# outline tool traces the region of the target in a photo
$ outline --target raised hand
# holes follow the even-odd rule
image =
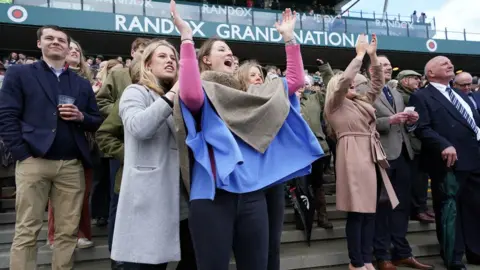
[[[371,55],[376,54],[378,41],[377,38],[376,34],[372,34],[372,38],[370,44],[367,48],[367,54],[371,56]]]
[[[365,34],[360,34],[357,40],[356,49],[357,55],[359,55],[363,56],[366,54],[367,50],[367,49],[369,45],[367,41],[367,39]]]
[[[296,13],[295,11],[292,13],[291,9],[287,8],[282,14],[282,23],[276,22],[274,26],[277,30],[282,36],[285,42],[291,41],[295,38],[294,35],[294,30],[296,22]]]
[[[170,9],[172,20],[174,24],[180,32],[182,42],[184,40],[194,41],[192,39],[193,37],[192,30],[189,24],[183,20],[176,10],[176,4],[175,0],[171,0],[170,3]]]

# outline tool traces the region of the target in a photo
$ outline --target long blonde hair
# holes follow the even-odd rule
[[[260,74],[263,82],[265,82],[265,79],[262,71],[262,67],[257,61],[253,60],[247,60],[242,63],[234,74],[235,78],[239,81],[241,86],[241,90],[246,91],[248,88],[250,83],[249,82],[249,78],[250,68],[255,67],[260,71]]]
[[[341,79],[343,78],[344,72],[339,72],[332,77],[328,84],[326,88],[324,118],[327,128],[327,135],[335,139],[335,132],[331,126],[328,122],[329,121],[327,112],[331,108],[326,107],[330,105],[336,91],[340,91],[345,89],[339,89],[339,84]],[[356,74],[354,81],[355,88],[360,84],[364,84],[367,79],[361,74]],[[364,93],[359,93],[357,92],[352,99],[357,99],[365,102],[369,102],[367,98]]]
[[[83,50],[80,44],[80,43],[75,40],[71,39],[70,43],[74,43],[78,48],[80,53],[80,61],[78,66],[78,75],[86,79],[90,82],[92,83],[93,81],[93,77],[89,67],[86,61]],[[72,67],[72,69],[76,69],[77,67]]]
[[[165,46],[169,48],[173,51],[175,55],[175,59],[177,66],[177,71],[179,67],[178,58],[178,52],[172,44],[165,40],[154,40],[145,48],[140,61],[139,61],[134,65],[138,65],[131,70],[134,71],[139,68],[139,79],[138,84],[143,85],[153,90],[159,94],[164,95],[166,91],[162,88],[160,80],[146,67],[149,65],[153,55],[156,49],[161,46]],[[172,83],[172,87],[178,78],[178,70],[174,80]]]

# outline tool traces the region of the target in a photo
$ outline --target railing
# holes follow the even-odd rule
[[[384,13],[367,12],[361,11],[350,10],[346,12],[343,14],[349,17],[364,18],[368,19],[383,20],[388,19],[386,20],[410,22],[412,21],[412,17],[410,16],[406,16],[398,14],[391,14],[387,13],[383,14]],[[425,20],[426,25],[427,24],[432,24],[434,27],[436,23],[435,21],[435,17],[431,18],[427,17]],[[417,13],[417,22],[420,21],[420,14]]]
[[[365,18],[346,16],[340,18],[331,15],[311,14],[300,13],[296,25],[296,29],[315,31],[322,31],[346,33],[374,33],[378,35],[408,37],[480,41],[480,34],[452,31],[445,29],[437,29],[431,24],[412,23],[408,21]],[[12,0],[12,4],[29,5],[54,8],[90,11],[165,18],[170,18],[169,0],[48,0]],[[182,17],[188,20],[265,27],[272,27],[275,21],[279,20],[282,15],[279,11],[232,6],[206,5],[189,2],[177,2],[177,9]]]

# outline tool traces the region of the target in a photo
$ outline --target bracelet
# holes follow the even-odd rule
[[[182,44],[184,41],[189,41],[193,43],[194,43],[193,40],[194,39],[186,38],[185,39],[181,39]]]
[[[285,42],[285,45],[292,45],[296,44],[296,39],[294,38],[291,39]]]

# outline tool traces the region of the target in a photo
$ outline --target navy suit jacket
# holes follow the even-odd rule
[[[480,115],[480,93],[478,92],[472,92],[472,97],[475,101],[477,109],[477,113],[478,111]]]
[[[42,157],[48,152],[54,140],[58,121],[58,97],[51,88],[45,71],[46,67],[44,62],[40,61],[29,65],[13,65],[7,70],[0,93],[0,136],[11,150],[13,158],[20,161],[30,157]],[[102,120],[96,102],[95,95],[89,82],[72,71],[68,71],[68,77],[70,81],[71,96],[76,98],[74,105],[84,114],[84,120],[72,126],[73,135],[81,154],[81,158],[85,165],[91,166],[91,160],[89,148],[85,135],[85,131],[95,132],[101,124]]]
[[[409,102],[409,106],[414,106],[419,115],[419,120],[414,134],[422,141],[422,155],[427,166],[431,170],[446,170],[446,165],[441,156],[441,152],[446,148],[452,146],[456,149],[458,159],[454,167],[455,170],[464,171],[471,171],[480,169],[480,144],[477,140],[475,133],[462,115],[444,95],[437,89],[430,84],[425,88],[417,91],[411,95]],[[480,128],[480,115],[473,105],[468,96],[461,92],[455,90],[457,94],[467,102],[471,108],[475,122]]]

